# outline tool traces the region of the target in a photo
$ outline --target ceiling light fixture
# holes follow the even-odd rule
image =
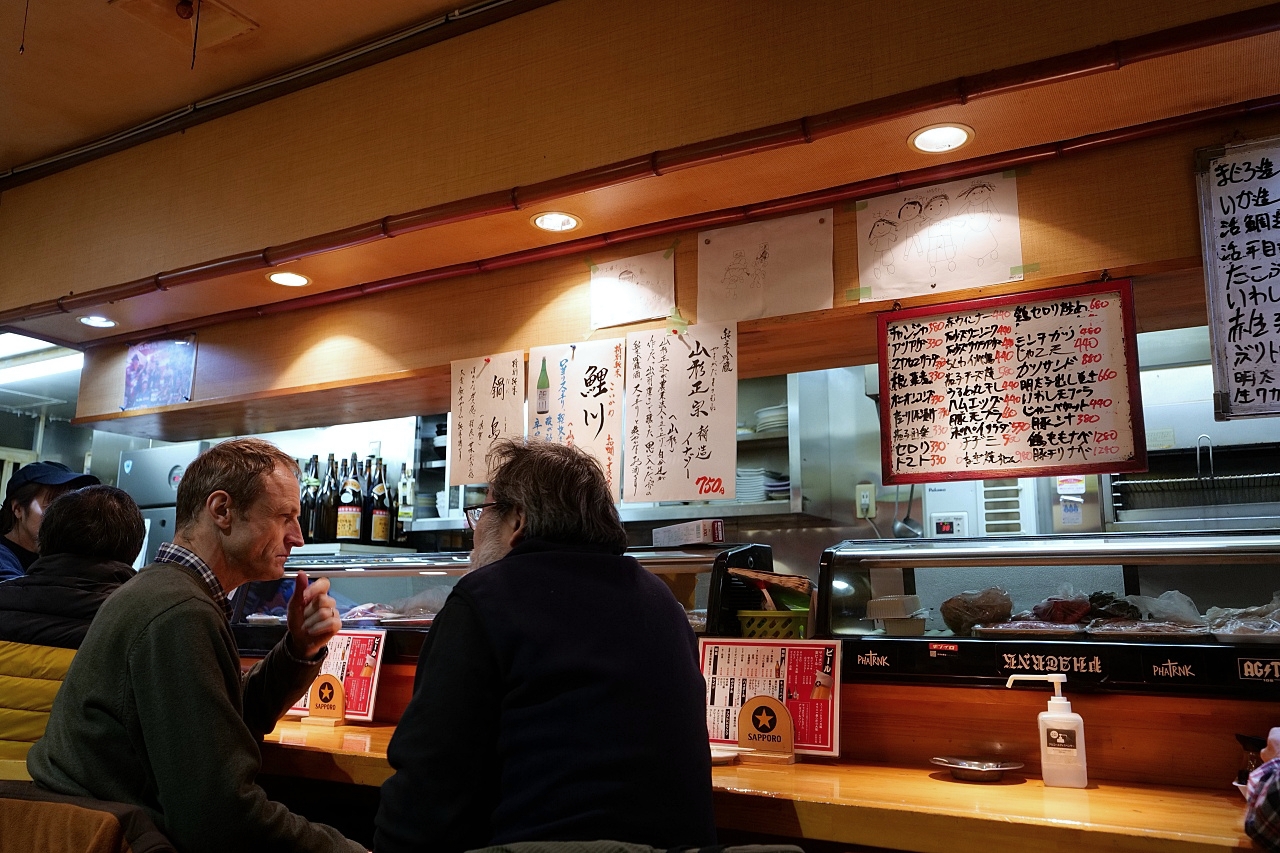
[[[913,148],[926,153],[944,153],[958,149],[972,140],[975,134],[974,129],[966,125],[954,123],[932,125],[919,129],[910,136],[909,143]]]
[[[274,283],[285,286],[294,287],[299,287],[308,285],[312,280],[300,274],[289,272],[277,272],[269,275],[268,278]]]
[[[552,232],[564,232],[576,229],[581,224],[579,219],[573,215],[561,212],[546,212],[532,217],[533,225],[542,230]]]
[[[56,347],[56,345],[45,341],[28,337],[14,333],[0,333],[0,358],[7,358],[13,356],[26,354]]]
[[[11,367],[0,369],[0,386],[7,385],[44,377],[80,370],[83,364],[83,353],[77,352],[69,355],[37,361]]]
[[[87,315],[78,318],[79,322],[87,326],[95,328],[111,328],[117,325],[116,321],[100,315]]]

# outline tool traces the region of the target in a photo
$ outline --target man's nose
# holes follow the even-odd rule
[[[297,519],[291,521],[288,529],[285,542],[291,547],[298,547],[305,544],[300,525]]]

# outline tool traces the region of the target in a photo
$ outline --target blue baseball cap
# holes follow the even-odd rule
[[[100,483],[99,479],[93,475],[77,473],[63,463],[44,461],[30,463],[18,469],[10,478],[6,491],[6,504],[17,489],[29,483],[51,486],[70,485],[73,489]]]

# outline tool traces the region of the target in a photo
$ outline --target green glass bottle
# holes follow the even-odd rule
[[[535,410],[537,414],[545,414],[549,412],[550,385],[548,375],[546,358],[544,356],[542,359],[540,374],[536,386],[536,405]]]

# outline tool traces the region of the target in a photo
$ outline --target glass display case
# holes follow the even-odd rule
[[[297,570],[305,570],[310,578],[327,577],[345,628],[387,628],[387,659],[415,662],[426,631],[458,579],[469,571],[468,553],[427,553],[404,555],[354,555],[294,557],[287,562],[283,580],[253,582],[238,589],[233,597],[232,629],[242,654],[261,657],[284,636],[286,608]],[[730,568],[773,572],[772,549],[766,544],[696,546],[631,548],[627,552],[667,584],[688,614],[690,624],[698,635],[739,636],[737,611],[759,609],[763,596],[758,587],[729,572]]]
[[[1104,690],[1194,692],[1280,698],[1280,540],[1280,536],[1252,532],[1130,534],[937,540],[848,540],[826,550],[821,558],[815,636],[845,638],[845,678],[852,680],[895,680],[995,686],[1012,674],[1065,672],[1073,686]]]

